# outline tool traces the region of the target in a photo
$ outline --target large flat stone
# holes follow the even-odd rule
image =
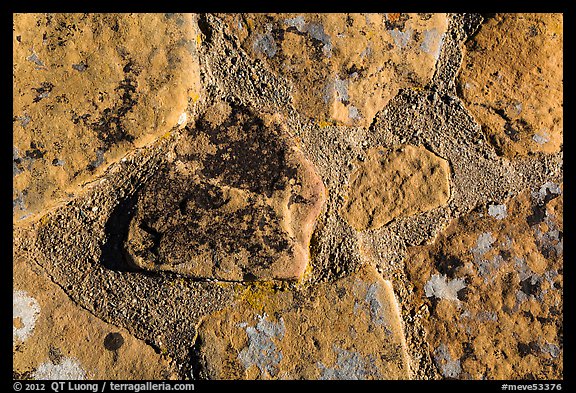
[[[268,285],[239,288],[239,297],[235,304],[219,313],[206,317],[199,329],[198,357],[203,367],[202,376],[213,379],[408,379],[410,375],[401,322],[392,287],[388,281],[384,281],[372,267],[366,267],[358,273],[330,284],[326,283],[304,291],[277,290]]]
[[[446,204],[450,196],[450,168],[447,161],[431,152],[422,146],[403,145],[393,148],[374,148],[366,153],[366,159],[360,163],[358,169],[351,174],[347,199],[342,213],[349,223],[357,230],[376,229],[398,217],[408,216],[427,211]]]
[[[415,287],[413,309],[429,309],[429,316],[425,321],[427,337],[435,364],[444,378],[473,379],[563,379],[563,333],[562,322],[563,255],[562,190],[556,183],[548,182],[531,193],[527,191],[503,204],[491,203],[459,219],[438,237],[434,245],[410,248],[407,256],[409,277]]]
[[[334,14],[225,14],[220,16],[228,25],[231,32],[239,38],[246,51],[266,64],[275,72],[287,78],[294,86],[293,94],[294,104],[297,110],[322,124],[335,122],[350,125],[370,126],[374,116],[402,88],[423,86],[432,78],[449,20],[444,13],[430,14]]]
[[[131,222],[127,243],[129,260],[138,267],[149,270],[167,270],[194,277],[226,280],[277,279],[297,279],[302,276],[309,259],[309,243],[315,223],[325,198],[324,186],[311,164],[297,147],[292,137],[277,121],[256,116],[252,111],[222,102],[212,106],[176,146],[163,167],[143,188],[138,197],[137,211]]]
[[[125,329],[107,323],[97,318],[71,300],[60,287],[51,281],[43,270],[32,261],[21,258],[15,258],[13,268],[13,370],[15,378],[30,379],[127,379],[131,380],[146,379],[162,379],[177,378],[176,370],[167,358],[156,353],[152,347],[137,339]]]
[[[136,147],[140,147],[185,121],[188,103],[198,99],[200,92],[199,69],[196,44],[197,26],[192,14],[31,14],[13,14],[13,147],[14,219],[28,217],[65,199],[83,183],[95,178],[112,162]]]
[[[518,155],[523,156],[539,152],[552,153],[560,151],[562,147],[563,119],[563,14],[524,14],[510,13],[508,14],[497,14],[482,25],[479,32],[466,44],[466,52],[458,79],[460,93],[468,108],[482,125],[490,141],[496,148],[499,153],[511,157]]]

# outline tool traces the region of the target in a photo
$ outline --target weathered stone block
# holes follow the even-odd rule
[[[357,230],[376,229],[398,217],[407,216],[426,211],[446,204],[450,196],[450,169],[447,161],[437,156],[422,146],[405,145],[389,149],[375,148],[368,151],[366,160],[360,163],[359,168],[351,175],[347,200],[342,213],[349,223]]]
[[[179,143],[165,165],[144,187],[138,198],[137,212],[131,223],[127,242],[128,258],[138,267],[150,270],[168,270],[195,277],[227,280],[262,279],[298,279],[307,267],[309,255],[308,247],[314,224],[325,199],[324,187],[312,165],[298,148],[288,132],[277,122],[263,120],[247,109],[232,107],[226,103],[218,103],[211,107]]]
[[[197,28],[194,17],[189,14],[15,14],[13,20],[13,72],[14,218],[18,219],[35,213],[66,197],[79,185],[94,178],[110,163],[136,147],[140,147],[173,128],[185,117],[189,102],[198,99],[200,91],[199,70],[196,44]]]
[[[231,307],[217,314],[206,317],[199,329],[199,343],[198,354],[205,367],[203,372],[211,379],[408,379],[410,375],[399,313],[391,284],[383,280],[372,267],[367,267],[356,274],[336,282],[323,284],[300,293],[296,291],[276,291],[272,288],[259,286],[244,289],[236,303]]]
[[[351,125],[369,126],[374,116],[402,88],[423,86],[432,78],[448,24],[447,16],[441,13],[429,14],[225,14],[220,16],[227,22],[230,29],[240,40],[245,50],[268,65],[273,71],[287,78],[294,86],[293,96],[296,109],[321,123],[336,122]]]
[[[563,348],[562,318],[563,256],[562,195],[559,185],[548,182],[532,194],[525,192],[505,203],[507,216],[502,218],[490,213],[490,207],[473,212],[459,219],[444,232],[433,245],[410,248],[407,256],[409,276],[415,287],[415,303],[410,306],[419,309],[427,306],[431,314],[424,322],[434,361],[443,377],[462,379],[561,379],[563,374],[562,358]]]
[[[458,80],[460,93],[468,108],[482,125],[490,141],[496,148],[499,153],[511,157],[518,155],[523,156],[539,152],[554,153],[561,150],[563,129],[563,14],[511,14],[498,14],[484,23],[477,34],[466,45],[466,52]]]

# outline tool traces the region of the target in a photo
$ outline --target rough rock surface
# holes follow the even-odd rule
[[[447,203],[450,195],[450,169],[447,161],[435,155],[422,146],[406,145],[387,150],[379,148],[372,149],[366,153],[367,158],[351,176],[347,201],[343,213],[348,222],[357,230],[376,229],[389,222],[399,216],[407,216],[431,210]]]
[[[239,281],[245,279],[297,279],[301,277],[308,263],[310,237],[324,200],[324,186],[311,164],[298,149],[289,133],[278,123],[268,119],[269,124],[247,109],[222,102],[212,105],[197,123],[174,147],[174,152],[159,171],[145,184],[138,197],[137,212],[131,222],[126,246],[130,261],[138,267],[150,270],[167,270],[194,277]]]
[[[563,377],[562,221],[563,145],[533,151],[524,139],[501,148],[491,135],[491,120],[476,114],[475,98],[463,96],[464,66],[480,78],[498,59],[487,60],[479,70],[471,59],[492,54],[474,50],[474,39],[493,51],[515,51],[514,60],[500,66],[523,81],[521,93],[509,88],[505,94],[541,94],[547,100],[522,107],[522,119],[541,122],[563,105],[562,97],[543,91],[542,85],[557,86],[557,77],[533,79],[525,64],[540,64],[542,50],[523,51],[516,26],[538,19],[534,48],[548,49],[563,33],[543,44],[544,33],[554,31],[559,15],[399,14],[363,15],[324,14],[224,15],[77,15],[55,14],[35,17],[46,23],[46,40],[57,40],[50,48],[66,59],[80,35],[66,36],[61,23],[93,23],[110,38],[96,49],[113,57],[118,46],[138,45],[143,69],[127,67],[127,74],[138,81],[139,102],[123,115],[122,128],[131,127],[135,140],[115,142],[100,157],[94,152],[104,142],[79,119],[75,125],[69,114],[45,107],[51,122],[68,125],[78,138],[61,138],[72,162],[31,141],[38,135],[49,136],[19,111],[26,98],[29,111],[50,103],[58,87],[79,94],[67,78],[33,90],[17,90],[34,75],[49,75],[49,69],[20,72],[26,67],[47,67],[48,51],[40,41],[34,44],[35,56],[19,44],[38,32],[35,27],[18,34],[19,24],[34,23],[24,15],[14,16],[15,74],[14,155],[14,342],[15,378],[91,378],[105,372],[123,378],[279,378],[550,379]],[[373,170],[379,180],[388,168],[368,167],[377,151],[391,152],[404,145],[437,163],[443,179],[425,195],[436,202],[413,213],[396,202],[389,206],[374,204],[375,211],[395,210],[396,217],[378,227],[358,231],[343,213],[354,190],[352,176]],[[65,198],[46,198],[49,188],[62,186],[41,169],[49,155],[48,168],[81,170]],[[125,59],[118,74],[102,70],[94,83],[107,89],[110,108],[122,108],[122,91],[113,90],[124,78]],[[184,52],[192,41],[198,54],[176,58],[174,75],[152,66],[140,54]],[[100,63],[76,60],[67,66],[72,76],[86,78]],[[140,367],[139,358],[168,361],[148,373]],[[145,88],[164,81],[171,86],[165,94],[147,95]],[[189,85],[181,80],[201,81],[201,96],[189,97]],[[174,113],[172,124],[159,125],[145,120]],[[430,165],[424,164],[411,178],[431,179]],[[487,41],[490,32],[496,41],[515,36],[514,45],[506,47]],[[288,258],[290,246],[304,248],[305,258]],[[149,46],[125,32],[140,29]],[[51,320],[44,310],[76,317]],[[283,252],[272,252],[282,238],[289,244]],[[26,211],[33,200],[42,201],[36,213]],[[540,69],[560,60],[555,52]],[[95,159],[102,162],[93,171],[84,168]],[[97,349],[85,350],[87,333]],[[204,254],[204,271],[195,271]],[[296,195],[317,200],[309,205]],[[131,20],[124,28],[113,21]],[[402,186],[389,192],[402,196]]]
[[[14,292],[13,296],[14,310],[13,314],[14,336],[13,348],[14,354],[13,359],[16,378],[51,379],[174,379],[178,376],[176,367],[170,358],[156,353],[154,349],[134,337],[125,329],[107,323],[97,318],[69,299],[65,292],[50,280],[43,269],[35,263],[16,257],[13,268]]]
[[[484,23],[477,34],[466,43],[466,51],[458,81],[460,94],[468,108],[483,126],[490,141],[499,153],[511,157],[539,152],[552,153],[559,151],[562,145],[563,109],[562,99],[563,95],[563,14],[542,14],[498,14]]]
[[[480,208],[452,224],[439,238],[434,245],[410,248],[407,258],[410,280],[414,283],[415,295],[413,307],[426,307],[430,313],[426,326],[428,341],[436,363],[444,377],[464,379],[551,379],[562,378],[562,346],[563,230],[561,189],[557,184],[547,183],[533,193],[524,192],[506,203],[508,217],[500,219],[489,213],[489,209]]]
[[[197,356],[203,367],[202,376],[212,379],[406,379],[410,377],[401,321],[391,284],[383,280],[373,268],[369,267],[355,274],[332,283],[302,290],[283,290],[261,284],[246,288],[231,307],[205,319],[199,329]]]
[[[52,206],[76,191],[78,186],[100,175],[106,167],[132,149],[146,145],[155,138],[164,134],[193,114],[188,107],[189,101],[198,100],[201,89],[196,42],[197,28],[195,18],[192,14],[30,14],[14,14],[13,33],[13,120],[14,142],[13,150],[14,218],[18,219],[32,215]]]
[[[266,63],[271,70],[287,78],[294,86],[293,93],[294,105],[297,110],[323,124],[338,123],[349,125],[369,126],[374,116],[401,88],[423,86],[429,82],[433,75],[448,23],[445,14],[331,14],[226,14],[221,16],[232,33],[239,38],[243,48],[252,56]]]

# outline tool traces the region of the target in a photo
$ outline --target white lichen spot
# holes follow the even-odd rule
[[[278,366],[283,356],[280,350],[278,350],[273,340],[280,340],[284,337],[285,331],[284,321],[281,317],[278,324],[268,320],[267,314],[257,315],[258,321],[255,327],[249,326],[245,323],[242,323],[237,326],[244,328],[248,336],[248,345],[239,352],[238,358],[246,369],[254,365],[258,368],[263,375],[275,376],[278,372]]]
[[[387,325],[384,313],[384,308],[382,303],[380,299],[379,293],[380,286],[376,283],[372,283],[368,288],[366,292],[365,302],[369,305],[370,309],[371,321],[378,325]]]
[[[351,106],[348,107],[348,115],[350,119],[357,120],[361,118],[361,117],[357,108],[351,105]]]
[[[538,204],[543,204],[546,198],[549,194],[558,195],[562,194],[562,190],[561,190],[560,186],[551,181],[548,181],[541,186],[537,191],[532,193],[532,196]]]
[[[480,311],[476,313],[475,319],[481,322],[492,321],[498,321],[498,315],[493,311]]]
[[[18,290],[13,292],[13,342],[24,342],[31,334],[35,326],[41,308],[35,298],[29,296],[25,291]]]
[[[304,32],[305,24],[306,24],[305,20],[303,16],[297,16],[297,17],[285,19],[284,23],[290,27],[296,27],[297,31]]]
[[[324,90],[323,98],[325,103],[328,104],[334,100],[341,102],[349,100],[348,91],[348,82],[346,79],[342,80],[337,75],[334,80],[329,80]]]
[[[403,32],[397,29],[392,29],[394,30],[388,30],[388,32],[393,39],[395,44],[398,48],[402,49],[406,47],[410,41],[412,37],[412,30],[410,29],[406,30],[408,31]]]
[[[369,46],[368,46],[360,53],[360,57],[364,58],[367,57],[371,56],[372,52],[372,48]]]
[[[450,280],[449,281],[445,275],[437,274],[433,274],[424,287],[425,293],[427,297],[432,297],[459,302],[457,295],[458,291],[466,287],[465,280],[461,278]]]
[[[550,138],[548,133],[546,132],[542,132],[540,133],[534,134],[532,138],[535,142],[541,145],[542,145],[550,141]]]
[[[483,259],[475,259],[480,275],[483,277],[485,282],[488,283],[493,281],[496,276],[492,273],[497,270],[504,261],[503,257],[499,255],[495,255],[491,260]]]
[[[476,247],[472,248],[471,251],[474,257],[474,261],[477,266],[479,273],[484,279],[486,283],[494,279],[493,270],[498,268],[503,263],[503,258],[499,255],[496,256],[491,260],[484,259],[483,257],[492,247],[495,241],[490,232],[479,234],[477,241]]]
[[[277,47],[276,43],[272,34],[268,32],[264,34],[258,34],[255,38],[253,43],[253,47],[254,51],[266,54],[270,59],[275,55],[277,51]]]
[[[486,232],[479,235],[476,247],[471,250],[472,252],[475,256],[482,256],[488,252],[492,246],[492,245],[495,241],[495,240],[490,232]]]
[[[436,28],[429,30],[423,32],[423,38],[421,43],[420,48],[423,52],[430,54],[434,59],[438,60],[440,53],[441,48],[444,40],[444,34],[439,32]]]
[[[519,257],[515,256],[514,263],[516,270],[518,273],[520,281],[522,281],[526,279],[534,274],[524,259]]]
[[[382,300],[385,295],[383,291],[382,285],[377,282],[370,284],[357,278],[354,283],[353,290],[354,295],[357,300],[355,300],[353,310],[356,316],[359,312],[363,312],[370,316],[371,322],[379,326],[383,326],[387,334],[392,334],[389,324],[387,320],[386,309]]]
[[[347,101],[349,100],[348,91],[348,82],[347,80],[343,80],[338,77],[336,77],[334,81],[334,89],[336,96],[335,95],[336,100],[340,102]]]
[[[337,355],[336,364],[332,367],[326,367],[322,362],[318,362],[317,365],[321,372],[320,380],[364,380],[371,376],[378,376],[374,361],[370,359],[367,362],[359,353],[342,349],[335,346],[333,348]]]
[[[42,363],[36,370],[33,375],[33,379],[38,380],[86,380],[86,373],[82,368],[78,360],[70,358],[64,358],[57,364],[50,362]]]
[[[184,112],[179,116],[177,123],[178,126],[181,126],[186,124],[187,122],[187,114],[188,113]]]
[[[551,357],[556,358],[560,355],[560,347],[557,345],[550,343],[546,342],[546,343],[540,346],[540,348],[544,353],[548,353]]]
[[[461,365],[459,359],[453,360],[445,344],[441,343],[435,352],[434,359],[437,365],[440,369],[444,377],[449,378],[457,378],[461,372]]]
[[[507,208],[505,204],[502,204],[498,205],[490,205],[488,208],[488,214],[493,217],[499,220],[503,219],[507,217]]]
[[[551,288],[554,288],[554,283],[555,285],[554,278],[557,277],[559,275],[558,270],[554,269],[553,270],[549,270],[544,273],[543,276],[546,281],[548,281],[549,284]]]
[[[25,59],[41,67],[44,67],[44,63],[43,63],[35,52],[31,52],[33,53],[27,57]]]

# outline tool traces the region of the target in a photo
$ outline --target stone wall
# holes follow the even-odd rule
[[[561,14],[329,14],[13,14],[13,358],[15,379],[563,379],[563,95],[563,19]]]

